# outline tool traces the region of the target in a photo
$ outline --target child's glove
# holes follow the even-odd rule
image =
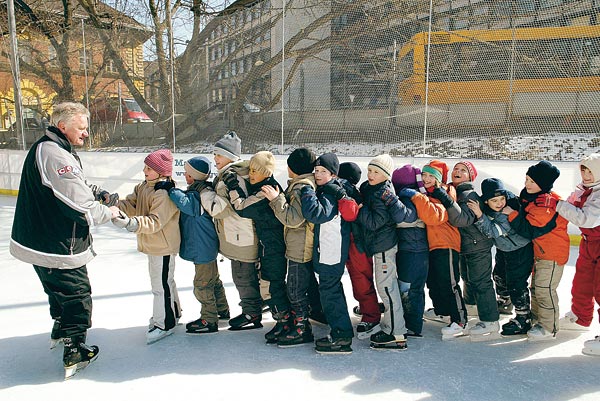
[[[445,207],[449,207],[453,202],[452,198],[448,195],[447,191],[442,188],[438,187],[433,190],[433,191],[431,195],[433,198],[440,200],[440,201]]]
[[[398,197],[391,191],[387,189],[383,189],[374,195],[382,200],[386,207],[396,203],[397,201],[398,203]]]
[[[130,218],[123,213],[124,212],[119,212],[119,216],[111,220],[116,227],[123,228],[130,232],[135,232],[138,230],[139,226],[138,220],[134,217],[135,218]]]
[[[544,193],[536,197],[535,201],[535,205],[539,207],[542,207],[552,209],[556,209],[557,203],[558,203],[558,199],[551,195],[552,194]]]
[[[404,188],[403,188],[398,192],[398,196],[401,197],[405,197],[410,199],[415,196],[418,192],[416,190],[406,187]]]
[[[346,192],[343,187],[340,186],[332,182],[328,182],[330,183],[325,184],[321,189],[323,193],[328,194],[332,196],[337,200],[339,201],[341,199],[345,196],[346,196]]]
[[[175,187],[175,183],[173,181],[169,180],[165,181],[160,181],[155,184],[154,189],[157,190],[163,189],[167,191],[167,192],[171,189]]]
[[[239,182],[237,176],[237,174],[233,172],[230,172],[223,177],[223,181],[227,188],[231,191],[235,190],[240,187],[239,186]]]

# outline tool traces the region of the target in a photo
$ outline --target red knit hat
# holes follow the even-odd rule
[[[423,167],[422,172],[426,172],[432,175],[440,182],[445,184],[447,180],[448,170],[448,166],[443,162],[439,160],[431,160],[428,164]]]
[[[144,163],[149,167],[156,171],[160,176],[168,177],[172,175],[173,162],[173,157],[171,152],[167,149],[161,149],[151,153],[145,158]]]
[[[475,180],[477,176],[477,171],[473,163],[469,161],[463,160],[460,161],[455,164],[463,164],[467,169],[469,173],[470,181],[475,181]]]

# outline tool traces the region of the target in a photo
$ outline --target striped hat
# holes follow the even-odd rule
[[[151,168],[155,171],[160,175],[164,177],[169,177],[172,175],[173,161],[173,157],[169,149],[161,149],[156,151],[149,154],[144,160],[144,164]]]
[[[383,154],[374,158],[369,162],[368,167],[376,168],[385,176],[387,180],[390,180],[394,169],[394,162],[392,158],[389,154]]]

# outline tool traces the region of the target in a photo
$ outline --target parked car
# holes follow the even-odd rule
[[[119,115],[123,124],[146,122],[150,122],[152,121],[141,109],[137,102],[133,99],[125,98],[121,98],[121,110],[119,110],[119,98],[114,97],[106,98],[102,97],[100,98],[96,98],[90,105],[91,122],[98,122],[111,123],[118,122]]]

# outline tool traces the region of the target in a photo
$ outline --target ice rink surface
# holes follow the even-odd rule
[[[93,290],[93,327],[88,333],[88,343],[100,346],[99,359],[70,381],[63,382],[62,347],[49,351],[49,334],[52,324],[45,295],[32,267],[16,260],[9,255],[8,247],[16,197],[0,197],[0,401],[58,400],[207,400],[265,400],[269,401],[316,400],[547,400],[600,400],[600,358],[581,355],[582,342],[600,334],[597,317],[589,333],[561,331],[553,342],[529,343],[523,338],[513,338],[481,343],[471,343],[465,340],[441,341],[441,323],[425,322],[423,339],[410,339],[407,351],[377,351],[369,349],[369,341],[354,339],[352,355],[317,355],[311,345],[287,349],[265,344],[263,336],[274,324],[269,314],[263,316],[264,329],[241,332],[226,331],[227,322],[220,322],[220,331],[214,334],[186,335],[181,324],[173,335],[151,345],[145,345],[145,333],[151,312],[152,300],[145,256],[137,252],[135,236],[110,224],[93,229],[94,245],[98,255],[88,266]],[[193,294],[192,282],[194,269],[192,263],[177,259],[176,277],[183,310],[182,324],[198,318],[200,307]],[[571,255],[559,288],[561,315],[570,309],[570,290],[578,249],[572,246]],[[218,263],[233,315],[240,313],[238,294],[233,284],[228,260]],[[349,308],[357,304],[352,297],[349,277],[345,274],[344,283]],[[315,337],[327,335],[328,327],[314,324]],[[360,320],[352,315],[354,325]]]

